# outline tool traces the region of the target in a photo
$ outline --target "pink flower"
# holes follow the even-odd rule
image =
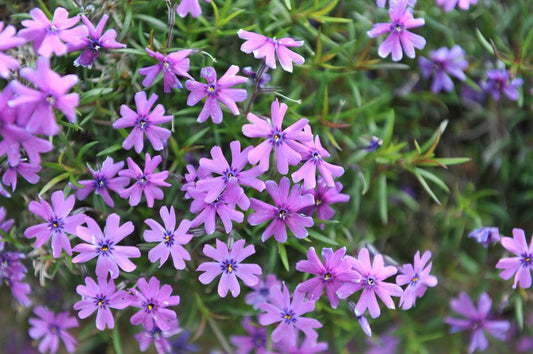
[[[463,10],[467,10],[469,9],[471,4],[477,4],[477,0],[437,0],[437,5],[443,8],[444,11],[449,12],[453,10],[456,6]]]
[[[176,10],[178,15],[183,18],[187,16],[188,13],[190,13],[192,17],[196,18],[200,16],[202,13],[202,11],[198,0],[181,0],[181,1],[179,5]],[[209,3],[212,1],[210,0],[204,0]]]
[[[236,204],[242,197],[243,190],[231,194],[225,191],[217,197],[214,201],[209,203],[205,202],[206,193],[188,190],[193,199],[189,210],[193,213],[199,213],[191,222],[191,227],[197,227],[204,224],[205,232],[209,235],[214,233],[216,226],[216,215],[218,215],[224,227],[226,233],[231,232],[233,226],[232,221],[236,221],[238,223],[242,223],[244,219],[244,216],[242,212],[236,210]]]
[[[56,315],[56,314],[42,306],[39,306],[34,309],[34,314],[38,317],[31,317],[29,320],[30,327],[29,332],[30,337],[34,339],[41,339],[38,348],[39,352],[44,353],[50,351],[51,354],[55,354],[59,347],[59,343],[60,339],[64,342],[67,352],[71,353],[75,352],[77,341],[71,334],[66,331],[70,328],[75,328],[79,326],[79,324],[76,318],[70,316],[68,312],[61,312]]]
[[[191,79],[193,79],[188,72],[190,68],[190,61],[188,57],[193,51],[191,48],[170,53],[166,55],[153,51],[148,48],[144,48],[150,56],[157,59],[159,63],[152,66],[141,68],[139,69],[139,73],[144,76],[146,76],[142,83],[144,87],[150,87],[160,72],[163,72],[164,88],[164,93],[170,93],[172,88],[180,89],[183,87],[177,77],[177,75]]]
[[[509,237],[501,237],[501,243],[503,247],[515,255],[517,257],[508,257],[500,259],[496,266],[497,269],[503,269],[499,276],[504,279],[510,279],[514,274],[513,290],[520,284],[520,287],[526,289],[530,287],[532,283],[531,272],[533,269],[533,235],[528,246],[525,236],[524,230],[517,228],[513,228],[513,238]]]
[[[19,37],[15,37],[16,31],[15,27],[10,25],[4,28],[4,22],[0,20],[0,77],[7,79],[10,74],[10,70],[18,69],[19,65],[18,60],[2,52],[3,51],[19,46],[25,43],[26,39]]]
[[[399,286],[408,284],[403,293],[400,299],[400,305],[404,311],[415,306],[416,298],[423,296],[427,289],[427,287],[435,287],[438,282],[436,277],[429,274],[431,270],[432,265],[431,261],[426,268],[426,264],[429,260],[431,256],[431,252],[426,250],[420,258],[420,251],[417,251],[414,258],[414,264],[404,264],[399,270],[401,274],[397,275],[396,282]]]

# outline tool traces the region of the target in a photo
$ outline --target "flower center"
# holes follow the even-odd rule
[[[49,28],[50,33],[51,32],[55,32],[57,31],[57,27],[56,26],[52,24]]]
[[[283,132],[280,131],[276,129],[272,131],[270,140],[272,144],[278,145],[282,143],[283,143],[284,136]]]
[[[368,286],[374,286],[376,283],[375,278],[370,276],[368,278],[367,276],[366,282]]]
[[[139,180],[141,184],[145,184],[147,182],[147,178],[144,174],[142,175],[141,176]]]
[[[46,100],[49,104],[50,105],[54,105],[56,100],[55,101],[55,97],[53,95],[49,94],[46,98]]]
[[[281,314],[282,319],[287,323],[293,323],[296,321],[295,314],[293,311],[287,308],[284,308]]]
[[[170,66],[171,66],[169,62],[165,60],[163,63],[163,66],[165,71],[169,71],[170,70]]]
[[[59,327],[55,324],[50,324],[49,327],[50,332],[53,334],[57,334],[59,331]]]
[[[264,297],[268,297],[269,295],[269,288],[267,287],[263,287],[258,291],[261,296]]]
[[[148,303],[147,306],[148,311],[152,311],[154,309],[155,305],[152,303]]]
[[[171,246],[173,245],[174,237],[173,232],[166,230],[164,234],[164,242],[167,246]]]
[[[221,263],[221,267],[222,271],[228,273],[226,274],[230,274],[236,271],[238,266],[236,262],[232,259],[229,259]]]
[[[530,254],[524,254],[522,260],[523,265],[527,267],[531,266],[533,262],[533,256]]]
[[[316,160],[320,160],[321,158],[320,154],[316,151],[314,153],[313,151],[312,157]]]
[[[105,181],[103,177],[97,177],[95,181],[96,187],[97,190],[103,189],[105,186]]]
[[[63,224],[63,222],[59,219],[55,219],[57,218],[53,219],[52,219],[49,224],[49,228],[54,232],[56,232],[61,231]]]
[[[259,348],[264,348],[266,344],[266,339],[264,334],[260,332],[257,332],[253,334],[252,340],[256,349]]]
[[[318,206],[322,203],[322,200],[318,198],[316,198],[315,201],[315,205]]]
[[[403,26],[401,24],[397,23],[393,26],[394,31],[398,32],[398,33],[403,31]]]
[[[323,276],[324,280],[328,281],[329,280],[332,278],[332,274],[330,272],[326,272]]]
[[[213,85],[209,85],[207,89],[207,92],[212,94],[213,93],[217,90],[216,89],[215,85],[211,84]]]
[[[139,125],[141,129],[145,129],[148,122],[145,116],[141,116],[138,122]]]
[[[279,218],[284,221],[285,220],[287,216],[286,217],[287,213],[287,210],[283,209],[280,209],[279,212]]]

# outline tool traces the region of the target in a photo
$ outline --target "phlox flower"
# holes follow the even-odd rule
[[[328,350],[328,342],[317,342],[317,340],[309,337],[305,337],[299,346],[297,343],[294,345],[287,347],[285,343],[281,342],[275,343],[273,347],[281,353],[294,354],[309,354],[322,353]]]
[[[200,264],[196,270],[204,272],[200,275],[199,279],[202,284],[210,284],[219,274],[221,277],[218,286],[218,293],[220,297],[225,297],[230,290],[232,297],[237,297],[240,293],[240,288],[237,277],[241,279],[247,286],[255,286],[259,281],[259,277],[262,273],[261,267],[256,264],[246,264],[241,262],[246,258],[255,253],[255,249],[253,245],[249,245],[244,248],[245,240],[237,240],[229,250],[226,244],[216,238],[216,247],[206,244],[203,249],[203,253],[207,256],[214,259],[217,262],[205,262]]]
[[[159,260],[160,262],[159,268],[165,263],[171,254],[173,263],[176,269],[180,270],[185,268],[185,264],[184,260],[191,260],[190,254],[182,245],[186,244],[192,239],[193,235],[188,233],[191,223],[189,220],[183,219],[176,229],[176,214],[173,206],[170,207],[170,211],[165,205],[160,210],[160,215],[164,224],[163,226],[151,218],[144,221],[151,229],[145,231],[143,235],[146,242],[161,242],[149,251],[148,256],[149,260],[153,263]]]
[[[76,339],[69,333],[66,331],[70,328],[78,327],[78,322],[76,318],[69,316],[69,312],[61,312],[56,315],[55,313],[42,306],[39,306],[34,309],[34,314],[38,317],[30,317],[29,320],[30,327],[29,332],[30,337],[34,339],[41,339],[38,348],[39,352],[44,353],[50,351],[51,354],[56,353],[59,347],[59,341],[62,340],[65,345],[66,349],[69,353],[73,353],[75,351],[77,343]]]
[[[281,283],[274,274],[268,274],[265,278],[261,279],[257,284],[251,287],[253,291],[247,294],[245,298],[245,302],[250,305],[252,305],[254,309],[258,309],[258,305],[261,303],[270,301],[271,295],[270,291],[273,286],[280,286]]]
[[[14,70],[18,68],[19,64],[18,60],[2,52],[3,51],[17,47],[25,43],[27,39],[15,36],[16,30],[14,26],[9,25],[5,27],[4,21],[0,21],[0,77],[7,79],[10,74],[10,70]]]
[[[376,0],[376,3],[378,7],[384,8],[387,1],[388,0]],[[408,0],[408,5],[412,7],[414,7],[416,4],[416,0]],[[395,1],[398,1],[396,0],[389,0],[389,4]]]
[[[457,297],[451,300],[450,305],[453,311],[465,317],[465,318],[446,317],[445,322],[451,326],[452,333],[463,330],[473,331],[468,349],[468,353],[472,353],[477,349],[483,352],[488,346],[488,342],[485,335],[485,331],[489,333],[494,337],[502,341],[505,341],[505,333],[509,330],[510,326],[509,321],[501,320],[489,320],[489,314],[492,305],[492,301],[486,293],[482,293],[479,300],[477,309],[469,296],[463,292]]]
[[[414,264],[404,264],[399,270],[400,274],[396,278],[396,283],[401,286],[407,284],[400,299],[399,305],[403,310],[407,310],[415,306],[416,302],[416,298],[423,296],[427,289],[427,287],[435,287],[438,282],[436,277],[429,274],[431,270],[432,264],[431,262],[426,266],[431,256],[431,251],[425,251],[421,258],[420,256],[420,251],[417,251],[414,258]]]
[[[530,287],[532,283],[531,272],[533,268],[533,235],[528,246],[526,240],[524,230],[517,228],[513,228],[513,238],[509,237],[502,237],[501,242],[503,247],[515,255],[517,257],[508,257],[500,259],[496,266],[497,269],[503,269],[499,276],[504,279],[509,279],[515,274],[513,288],[514,290],[519,284],[520,287],[526,289]]]
[[[515,78],[510,80],[509,76],[509,72],[506,70],[488,70],[486,74],[487,78],[482,87],[484,91],[490,93],[496,101],[500,99],[502,93],[503,94],[513,101],[518,100],[519,96],[518,88],[523,85],[523,80],[520,78]]]
[[[139,349],[143,352],[147,350],[153,342],[158,354],[174,353],[171,344],[167,339],[181,332],[182,330],[177,324],[177,320],[175,325],[171,325],[170,329],[166,330],[162,330],[154,324],[152,328],[148,329],[145,328],[142,332],[135,334],[135,338],[139,343]],[[175,353],[181,353],[179,350]]]
[[[216,226],[216,215],[218,215],[224,227],[226,234],[232,231],[232,220],[238,223],[242,223],[244,219],[244,214],[241,212],[236,210],[236,203],[242,198],[241,194],[236,193],[231,194],[225,191],[216,198],[212,203],[205,203],[205,193],[193,191],[189,190],[189,193],[193,199],[189,210],[193,213],[199,213],[191,222],[191,227],[197,227],[204,224],[205,232],[209,235],[214,233]]]
[[[68,11],[61,7],[55,9],[52,21],[49,20],[44,12],[40,8],[35,8],[30,11],[31,20],[24,20],[20,23],[26,28],[21,29],[18,35],[29,41],[33,41],[35,52],[39,55],[46,57],[50,57],[54,54],[61,56],[65,55],[70,49],[68,45],[78,46],[88,34],[88,29],[83,25],[74,27],[79,21],[79,15],[68,19]]]
[[[9,233],[14,224],[14,219],[5,219],[7,214],[6,210],[4,207],[0,206],[0,230],[4,231],[5,233]],[[1,234],[0,236],[0,241],[1,239]]]
[[[153,51],[148,48],[145,48],[149,55],[159,61],[159,63],[148,67],[140,68],[139,73],[144,76],[146,76],[142,83],[144,87],[150,87],[160,72],[163,72],[164,88],[164,93],[170,93],[172,88],[180,89],[183,87],[177,77],[177,75],[191,79],[193,79],[188,72],[190,68],[190,59],[187,57],[193,52],[192,48],[170,53],[166,55]]]
[[[258,80],[258,73],[253,70],[251,66],[247,66],[242,69],[243,74],[247,76],[249,76],[250,80],[249,84],[254,86],[255,81]],[[260,81],[256,85],[260,88],[266,87],[264,86],[271,81],[271,75],[267,73],[268,67],[265,67],[261,76],[259,79]]]
[[[190,190],[194,191],[199,192],[197,186],[199,180],[210,177],[210,173],[200,167],[199,166],[197,170],[192,164],[188,164],[186,167],[187,172],[184,176],[184,182],[181,188],[181,191],[185,191],[185,198],[188,199],[192,198],[189,192]]]
[[[198,346],[194,344],[189,344],[189,340],[191,336],[191,332],[187,330],[182,331],[177,337],[172,340],[170,344],[174,353],[181,353],[198,352],[199,350]]]
[[[1,242],[1,236],[0,239],[0,284],[5,284],[9,286],[13,297],[21,304],[24,306],[29,306],[31,302],[28,296],[31,292],[30,285],[22,282],[26,275],[27,269],[22,263],[21,260],[25,258],[25,254],[18,252],[13,252],[3,251],[4,242]],[[10,219],[5,222],[0,224],[0,229],[7,232],[8,228],[3,228],[3,226],[9,226],[9,223],[14,220]],[[0,209],[1,214],[2,209]]]
[[[32,213],[44,219],[45,223],[40,224],[28,227],[24,233],[25,237],[30,238],[36,237],[35,248],[41,247],[52,237],[51,243],[53,258],[60,258],[63,248],[68,255],[72,255],[71,245],[66,233],[72,234],[76,234],[76,228],[85,221],[86,215],[82,214],[69,215],[74,207],[75,201],[75,197],[72,195],[65,198],[63,191],[57,191],[52,194],[51,198],[52,206],[39,196],[39,202],[31,201],[28,208]]]
[[[170,130],[156,125],[172,121],[173,115],[164,115],[165,109],[160,103],[150,112],[151,108],[159,96],[153,93],[147,101],[146,92],[140,91],[135,94],[136,112],[131,109],[126,105],[121,105],[120,112],[122,117],[113,123],[113,128],[118,129],[133,127],[133,129],[123,142],[122,147],[127,150],[133,147],[138,154],[142,151],[144,144],[144,134],[148,139],[156,151],[163,150],[167,141],[171,134]]]
[[[275,57],[277,57],[283,69],[288,72],[293,72],[293,62],[301,66],[305,61],[302,56],[288,49],[292,47],[299,47],[303,45],[304,41],[298,41],[288,37],[279,39],[267,37],[263,35],[239,29],[237,33],[240,38],[246,40],[241,46],[241,51],[248,54],[253,53],[256,59],[265,58],[265,62],[268,67],[275,69],[276,65]]]
[[[468,236],[470,238],[474,238],[478,242],[482,244],[486,248],[491,243],[497,243],[500,239],[499,229],[496,227],[484,227],[478,228],[473,230]]]
[[[387,23],[380,23],[374,24],[373,28],[366,33],[371,39],[388,33],[387,39],[379,46],[378,53],[380,57],[385,58],[392,52],[392,61],[398,61],[402,59],[403,55],[402,49],[409,58],[415,58],[415,52],[414,48],[423,49],[427,41],[421,36],[408,31],[408,29],[423,26],[425,22],[423,18],[413,18],[412,9],[407,7],[408,3],[407,0],[398,0],[390,3],[389,12],[391,22]]]
[[[17,176],[19,175],[23,177],[26,181],[32,184],[36,184],[40,178],[37,174],[41,169],[41,166],[37,164],[28,163],[20,161],[18,164],[14,165],[8,164],[5,172],[2,178],[2,182],[7,186],[11,186],[13,191],[15,191],[17,184]]]
[[[74,304],[73,308],[79,311],[78,315],[81,319],[85,319],[97,310],[96,323],[96,327],[102,331],[107,327],[113,330],[114,326],[114,319],[112,314],[110,308],[119,309],[123,309],[129,306],[128,293],[123,290],[116,290],[113,279],[105,280],[108,277],[98,278],[98,284],[91,277],[85,277],[85,285],[78,285],[76,289],[77,293],[82,296],[82,299]]]
[[[431,86],[432,92],[436,94],[442,90],[449,92],[453,90],[454,85],[449,75],[451,75],[463,82],[466,78],[464,71],[468,67],[468,63],[465,59],[465,52],[460,46],[456,45],[450,49],[443,47],[430,52],[430,60],[423,57],[419,57],[419,64],[422,70],[422,75],[426,78],[434,74],[434,77]]]
[[[437,5],[443,8],[445,12],[449,12],[452,11],[457,5],[460,9],[465,10],[469,10],[471,3],[472,5],[477,4],[477,0],[436,0]]]
[[[113,280],[119,276],[119,267],[126,272],[131,272],[136,269],[136,265],[128,258],[139,258],[141,254],[138,248],[134,246],[119,246],[118,243],[122,241],[125,237],[132,233],[134,229],[133,223],[129,221],[120,226],[120,217],[114,213],[107,216],[106,223],[103,233],[96,221],[89,217],[86,218],[87,227],[81,226],[77,227],[76,233],[79,238],[86,242],[76,245],[72,250],[80,253],[72,259],[72,263],[84,263],[98,256],[96,267],[96,275],[100,278],[105,278],[108,272]]]
[[[265,354],[269,353],[267,347],[267,328],[258,326],[252,324],[250,317],[245,317],[241,323],[242,326],[247,333],[247,335],[238,335],[230,336],[230,342],[237,348],[235,352],[237,354],[247,354],[251,352],[258,354]]]
[[[312,194],[302,194],[299,185],[294,185],[290,190],[290,182],[287,177],[283,177],[280,181],[279,186],[272,180],[266,182],[266,189],[271,196],[274,202],[274,206],[254,198],[251,198],[251,207],[255,212],[248,217],[248,221],[253,227],[271,219],[272,221],[262,234],[262,241],[264,242],[274,234],[276,241],[283,243],[287,241],[287,235],[286,226],[290,229],[297,238],[305,238],[308,234],[306,227],[313,227],[313,219],[300,213],[298,211],[315,203]]]
[[[240,68],[232,64],[223,76],[217,80],[217,75],[215,69],[211,67],[204,67],[201,71],[201,77],[207,80],[207,84],[202,83],[192,80],[187,80],[185,85],[190,92],[187,101],[188,106],[193,106],[205,97],[207,97],[204,106],[199,115],[197,121],[201,123],[206,121],[211,116],[213,121],[216,124],[221,123],[223,118],[222,110],[219,103],[223,103],[234,115],[238,115],[239,111],[236,102],[241,102],[247,99],[247,90],[233,88],[231,87],[247,82],[247,77],[236,75]]]
[[[189,12],[193,18],[197,18],[198,17],[203,13],[199,4],[199,0],[181,0],[179,5],[176,10],[177,14],[182,18],[186,17]],[[210,0],[204,0],[209,3],[212,1]]]

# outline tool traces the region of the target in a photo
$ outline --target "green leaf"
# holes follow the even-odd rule
[[[478,28],[476,28],[475,32],[476,36],[481,44],[489,53],[494,55],[494,51],[489,41],[486,39]]]
[[[386,124],[382,135],[383,145],[384,147],[388,146],[391,140],[393,132],[394,126],[395,116],[394,109],[393,111],[392,109],[388,111]]]
[[[113,88],[106,87],[108,88],[95,88],[85,92],[80,95],[80,105],[84,105],[95,101],[99,98],[104,95],[107,95],[115,91],[114,90]]]
[[[54,186],[61,181],[67,178],[71,175],[71,172],[65,172],[57,176],[52,179],[46,184],[44,185],[38,194],[41,195],[45,193]]]
[[[123,352],[121,342],[121,336],[118,328],[118,324],[116,322],[112,333],[112,338],[113,344],[116,354],[122,354]]]
[[[455,158],[434,158],[433,160],[443,165],[447,166],[461,164],[471,161],[471,158],[465,157],[457,157]],[[423,166],[425,165],[430,166],[435,166],[435,164],[423,162],[419,164]]]
[[[281,261],[287,272],[289,271],[289,263],[288,261],[286,249],[284,244],[282,243],[278,243],[278,249]]]
[[[518,323],[520,330],[524,329],[523,328],[524,323],[523,316],[523,304],[521,296],[518,295],[518,293],[516,297],[515,295],[515,313],[516,319]]]
[[[439,187],[446,192],[449,192],[449,188],[446,185],[441,179],[431,172],[423,169],[417,168],[415,168],[415,171],[420,174],[424,178],[429,180],[436,184]]]
[[[184,144],[184,146],[190,146],[194,144],[197,141],[206,133],[211,129],[208,127],[207,127],[198,132],[193,135],[188,139],[186,141]]]
[[[82,159],[84,154],[92,147],[99,143],[98,141],[93,141],[91,142],[86,144],[81,148],[76,157],[76,161],[78,165],[82,165]]]
[[[413,172],[413,173],[416,177],[422,186],[435,202],[440,205],[441,204],[439,200],[429,186],[426,181],[420,174],[416,169]]]
[[[386,175],[382,173],[379,177],[378,182],[378,190],[379,210],[379,214],[383,224],[387,224],[388,222],[387,199],[387,182]]]
[[[113,152],[117,151],[123,148],[121,144],[115,144],[103,150],[96,154],[96,156],[106,156]]]
[[[340,244],[334,240],[327,237],[314,230],[310,229],[308,232],[310,237],[322,242],[330,245],[339,246]],[[317,225],[319,222],[315,220]]]

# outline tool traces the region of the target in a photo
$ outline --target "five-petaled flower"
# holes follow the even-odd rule
[[[177,14],[182,18],[186,17],[189,12],[193,18],[195,18],[199,17],[202,13],[201,6],[200,8],[199,0],[181,0],[180,4],[179,5],[176,9]],[[204,0],[209,3],[212,1],[210,0]]]
[[[488,70],[486,74],[487,78],[482,87],[485,92],[489,92],[493,97],[496,101],[500,99],[502,93],[506,96],[511,100],[516,101],[519,97],[519,93],[518,88],[523,85],[523,80],[520,78],[514,78],[510,81],[509,72],[506,70]]]
[[[226,233],[231,232],[233,226],[232,221],[236,221],[238,223],[242,223],[244,219],[244,214],[241,212],[236,210],[236,203],[242,198],[243,190],[238,193],[233,193],[231,194],[225,191],[218,196],[214,201],[209,203],[205,202],[205,193],[191,190],[189,192],[193,199],[189,210],[193,213],[199,213],[191,222],[191,227],[196,227],[204,224],[205,232],[210,235],[214,233],[216,226],[216,215],[218,215],[224,227]]]
[[[421,258],[420,256],[420,251],[417,251],[414,258],[414,264],[404,264],[399,270],[400,274],[396,277],[396,283],[401,286],[407,284],[407,285],[401,297],[399,306],[404,310],[414,307],[416,303],[416,298],[423,296],[427,289],[427,287],[435,287],[438,282],[436,277],[429,274],[432,267],[431,261],[426,267],[426,264],[429,260],[431,256],[431,251],[425,251]]]
[[[31,317],[29,320],[30,327],[29,332],[30,337],[34,339],[41,339],[38,348],[39,352],[44,353],[48,351],[52,354],[56,353],[59,347],[59,339],[63,341],[68,352],[72,354],[75,350],[77,342],[75,338],[69,333],[66,331],[70,328],[78,327],[78,322],[76,318],[69,316],[69,312],[61,312],[56,315],[55,313],[42,306],[39,306],[34,309],[34,314],[38,317]]]
[[[508,257],[500,259],[496,266],[497,269],[504,269],[500,274],[500,278],[508,279],[515,275],[514,279],[513,288],[516,288],[518,284],[522,288],[530,288],[532,283],[531,272],[533,269],[533,235],[528,246],[525,236],[524,230],[517,228],[513,228],[513,238],[509,237],[501,237],[501,243],[503,247],[515,255],[517,257]]]
[[[170,53],[166,55],[153,51],[148,48],[144,48],[150,56],[157,59],[159,63],[148,67],[140,68],[139,73],[144,76],[146,76],[142,83],[144,87],[150,87],[160,72],[163,71],[164,91],[166,93],[170,93],[172,88],[180,89],[183,87],[180,81],[178,80],[177,75],[191,79],[193,79],[188,72],[190,68],[190,59],[187,57],[193,52],[192,48]]]
[[[449,12],[453,10],[456,6],[463,10],[467,10],[469,9],[471,4],[477,4],[477,0],[437,0],[436,2],[438,6],[442,7],[444,11]]]
[[[10,70],[18,69],[19,65],[19,61],[16,59],[8,55],[3,53],[3,51],[19,46],[25,43],[27,41],[24,38],[15,36],[16,32],[15,26],[9,25],[4,28],[4,22],[0,20],[0,77],[7,79],[10,74]]]
[[[431,86],[432,92],[436,94],[442,90],[449,92],[453,90],[454,85],[449,75],[451,75],[464,82],[466,78],[464,71],[468,67],[468,63],[465,59],[465,51],[458,45],[456,45],[450,49],[443,47],[430,52],[430,59],[423,57],[419,57],[419,63],[422,70],[422,75],[426,78],[434,74],[434,77]]]

